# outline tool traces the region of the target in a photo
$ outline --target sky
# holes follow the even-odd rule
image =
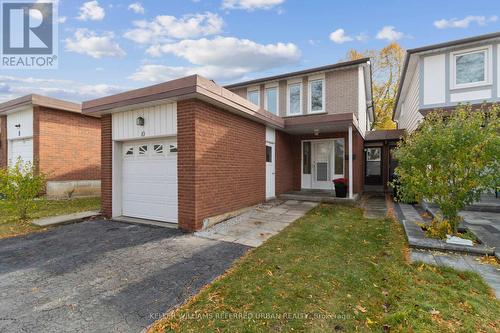
[[[198,74],[224,84],[335,63],[344,59],[348,50],[379,49],[396,40],[406,49],[478,35],[500,31],[500,1],[484,0],[418,0],[341,1],[331,0],[146,0],[139,1],[97,0],[91,1],[73,0],[58,0],[59,69],[17,70],[0,70],[0,102],[33,93],[80,102],[193,74]]]

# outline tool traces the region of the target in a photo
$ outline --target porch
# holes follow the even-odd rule
[[[352,198],[346,197],[347,198],[336,197],[334,190],[308,189],[303,189],[299,191],[293,191],[282,194],[279,197],[284,200],[291,200],[304,201],[317,202],[340,203],[344,203],[353,204],[358,201],[359,197],[359,193],[354,193]]]

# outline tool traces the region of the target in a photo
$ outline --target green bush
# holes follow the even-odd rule
[[[455,233],[460,219],[458,213],[466,205],[479,200],[481,194],[500,184],[500,126],[499,109],[497,105],[483,107],[479,110],[474,110],[469,106],[460,106],[448,113],[441,111],[435,111],[428,115],[417,130],[400,142],[395,152],[395,156],[398,161],[398,166],[395,171],[398,178],[398,194],[403,201],[415,200],[419,202],[424,200],[438,204],[446,220],[450,223],[452,229]]]
[[[0,169],[0,191],[6,200],[14,203],[17,209],[19,219],[24,220],[28,218],[29,211],[35,207],[35,199],[44,191],[46,183],[46,175],[35,171],[34,165],[30,162],[25,163],[20,159],[18,159],[15,165],[4,169]]]

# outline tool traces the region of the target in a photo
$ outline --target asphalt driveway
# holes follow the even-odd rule
[[[234,260],[243,255],[250,248],[244,245],[201,238],[185,234],[175,229],[158,228],[97,220],[64,226],[40,233],[0,240],[0,332],[138,332],[160,317],[163,313],[180,304],[230,267]]]

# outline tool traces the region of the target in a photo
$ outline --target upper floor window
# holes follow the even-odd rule
[[[309,107],[309,113],[321,112],[325,111],[324,105],[325,107],[325,93],[324,78],[314,78],[309,81],[309,99],[308,103]]]
[[[288,116],[289,115],[297,115],[302,114],[302,86],[301,82],[296,82],[298,83],[293,83],[288,85],[287,111]]]
[[[265,109],[270,112],[277,115],[278,113],[278,85],[274,86],[266,87],[265,92],[264,98],[265,100]]]
[[[261,90],[253,88],[255,89],[248,89],[247,94],[247,100],[254,104],[258,106],[260,106],[260,91]]]
[[[451,53],[451,89],[465,88],[486,85],[491,83],[490,73],[491,69],[491,47],[484,47],[470,50],[460,51]]]

